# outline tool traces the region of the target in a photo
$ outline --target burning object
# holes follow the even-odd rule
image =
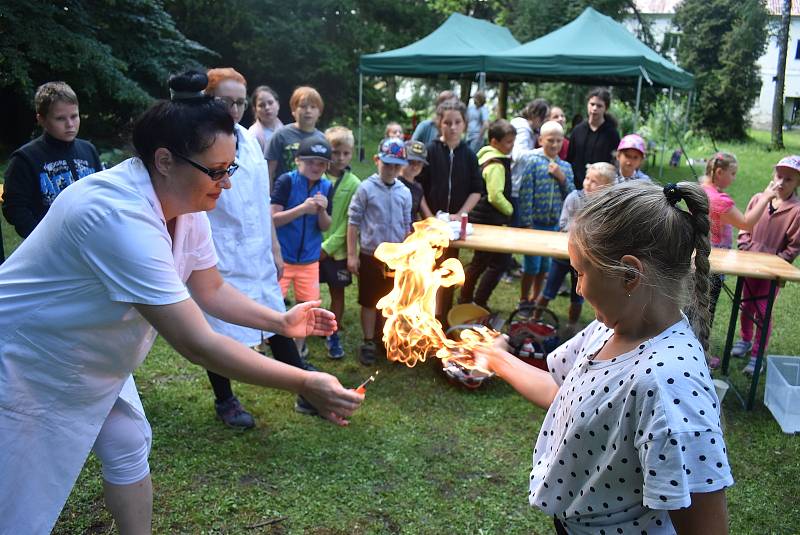
[[[451,230],[449,223],[433,218],[414,223],[414,232],[407,237],[403,243],[383,243],[375,251],[375,256],[395,272],[393,290],[378,301],[377,307],[386,319],[382,338],[389,360],[403,363],[410,367],[432,355],[440,359],[445,369],[454,366],[466,373],[473,371],[477,374],[491,375],[483,363],[477,362],[472,351],[480,346],[491,346],[498,333],[488,328],[479,326],[461,330],[456,339],[449,339],[435,316],[436,294],[439,288],[463,284],[464,278],[463,267],[456,258],[448,258],[436,267],[436,261],[449,245]]]

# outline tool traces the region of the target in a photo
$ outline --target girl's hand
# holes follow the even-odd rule
[[[770,180],[766,188],[764,189],[763,194],[770,200],[778,197],[778,185],[774,180]]]
[[[479,347],[474,352],[476,362],[480,362],[481,366],[503,377],[502,369],[507,363],[509,359],[516,358],[506,350],[508,346],[503,336],[498,336],[495,340],[493,347]]]
[[[354,390],[344,388],[336,377],[325,373],[317,372],[309,372],[300,394],[318,411],[321,416],[339,425],[346,426],[349,422],[346,418],[352,415],[360,406],[364,399],[364,395],[358,393]]]
[[[335,316],[332,312],[317,307],[321,304],[321,301],[309,301],[297,305],[293,307],[283,315],[284,323],[283,334],[288,337],[296,337],[303,338],[311,336],[327,336],[336,331],[337,327]]]

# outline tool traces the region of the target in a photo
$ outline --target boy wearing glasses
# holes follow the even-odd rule
[[[284,299],[292,285],[296,302],[316,301],[320,299],[319,278],[319,261],[323,237],[322,233],[331,226],[332,183],[323,176],[331,160],[332,148],[325,138],[310,137],[300,141],[295,160],[298,169],[283,174],[276,179],[271,201],[273,222],[276,229],[284,262],[283,274],[279,282]],[[296,343],[301,356],[305,357],[308,352],[304,339],[297,338]]]
[[[325,140],[322,132],[316,128],[316,124],[322,114],[324,107],[320,94],[312,87],[304,86],[295,89],[290,99],[290,108],[295,121],[278,129],[271,138],[265,155],[268,161],[270,177],[276,177],[295,169],[295,157],[301,141],[312,137]]]
[[[21,237],[26,238],[44,217],[53,201],[67,186],[86,176],[103,169],[97,150],[90,142],[77,138],[80,125],[80,120],[77,96],[69,85],[63,82],[48,82],[38,87],[34,99],[37,123],[45,130],[41,136],[21,147],[12,154],[5,176],[2,211],[5,217]]]

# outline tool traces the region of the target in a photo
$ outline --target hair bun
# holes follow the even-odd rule
[[[209,98],[202,92],[208,86],[208,78],[206,73],[195,70],[189,70],[182,73],[171,75],[169,81],[170,97],[172,101],[185,100],[196,100]]]
[[[683,195],[679,188],[677,184],[673,183],[668,183],[663,187],[663,192],[668,201],[670,205],[674,206],[683,199]]]

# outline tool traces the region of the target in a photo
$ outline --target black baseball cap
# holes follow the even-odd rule
[[[319,159],[327,161],[331,161],[332,148],[328,141],[323,138],[312,136],[302,140],[295,155],[299,159],[303,160],[314,159]]]

